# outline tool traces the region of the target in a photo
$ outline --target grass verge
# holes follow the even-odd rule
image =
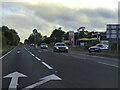
[[[0,54],[3,55],[5,54],[14,48],[16,46],[5,46],[7,47],[3,47],[1,51],[0,49]]]

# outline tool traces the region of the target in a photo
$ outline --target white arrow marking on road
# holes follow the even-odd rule
[[[12,89],[17,89],[18,82],[18,78],[21,77],[27,77],[27,76],[18,72],[13,72],[15,73],[12,73],[8,75],[4,76],[4,78],[11,78],[12,77],[9,87],[9,89],[14,88]]]
[[[40,79],[41,80],[43,81],[40,81],[34,84],[27,87],[21,90],[27,90],[32,89],[38,86],[47,82],[51,80],[63,80],[54,74],[53,74],[51,75],[50,75]]]

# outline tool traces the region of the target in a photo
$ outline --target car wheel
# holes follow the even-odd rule
[[[67,53],[68,53],[68,50],[64,51]]]
[[[99,53],[101,53],[101,49],[99,49]]]
[[[89,53],[92,53],[90,50]]]
[[[55,50],[53,50],[53,52],[58,52]]]

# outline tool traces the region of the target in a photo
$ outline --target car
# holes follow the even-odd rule
[[[40,46],[41,49],[48,49],[48,45],[45,43],[41,43]]]
[[[93,52],[100,52],[104,50],[108,50],[108,45],[106,44],[96,44],[95,46],[91,46],[88,50],[90,53]]]
[[[32,43],[29,45],[34,46],[34,44]]]
[[[68,47],[65,43],[61,42],[56,42],[58,43],[55,43],[53,50],[53,52],[64,52],[68,53]]]

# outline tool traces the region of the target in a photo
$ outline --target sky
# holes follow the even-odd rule
[[[55,28],[62,27],[62,31],[63,29],[65,32],[73,30],[73,31],[77,31],[78,28],[82,26],[86,27],[86,30],[91,31],[105,31],[106,29],[106,24],[117,23],[118,23],[118,4],[119,0],[2,0],[2,1],[0,4],[0,11],[2,11],[2,14],[0,14],[0,22],[1,20],[0,25],[1,26],[5,25],[16,30],[21,39],[21,43],[22,41],[23,43],[24,39],[28,38],[30,34],[31,34],[33,29],[37,29],[43,36],[45,35],[50,36],[52,32]]]

